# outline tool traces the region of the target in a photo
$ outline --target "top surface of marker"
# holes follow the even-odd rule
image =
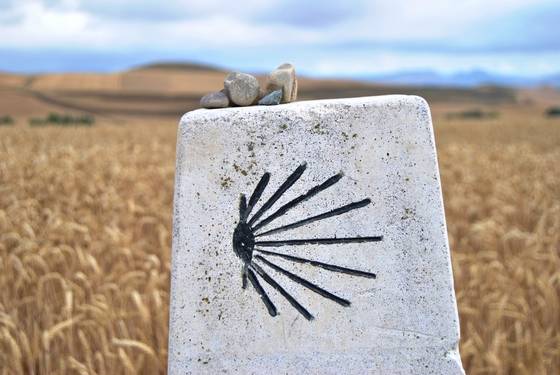
[[[178,134],[174,218],[170,326],[169,369],[171,374],[198,373],[376,373],[462,373],[456,349],[459,332],[439,178],[429,106],[423,99],[412,96],[385,96],[301,102],[271,107],[255,107],[193,111],[182,118]]]

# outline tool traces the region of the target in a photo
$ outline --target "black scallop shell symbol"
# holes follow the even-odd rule
[[[277,257],[293,262],[321,268],[330,271],[354,276],[374,279],[377,275],[369,272],[348,268],[282,253],[263,249],[285,246],[294,246],[316,244],[331,245],[353,243],[377,242],[383,240],[382,236],[315,238],[279,240],[263,240],[262,237],[300,227],[310,223],[346,213],[367,206],[372,201],[368,198],[342,206],[332,210],[297,221],[293,223],[266,230],[263,229],[275,220],[296,206],[334,185],[343,177],[342,173],[335,174],[322,183],[313,187],[305,193],[288,202],[266,217],[259,221],[283,195],[288,190],[298,181],[307,167],[307,163],[302,163],[250,219],[249,215],[261,197],[270,179],[270,173],[265,173],[260,180],[248,201],[245,195],[241,195],[239,204],[240,218],[233,234],[233,250],[243,263],[242,274],[242,288],[246,289],[248,280],[260,296],[269,313],[273,317],[277,315],[276,307],[260,283],[259,277],[280,293],[299,313],[309,320],[313,320],[314,316],[277,282],[262,266],[267,267],[286,276],[293,281],[325,298],[347,307],[352,303],[348,300],[340,297],[278,265],[268,258]]]

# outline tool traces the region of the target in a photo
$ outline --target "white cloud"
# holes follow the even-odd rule
[[[556,21],[550,16],[551,33],[532,34],[528,30],[521,39],[516,26],[526,10],[547,6],[560,8],[559,4],[550,0],[509,0],[497,1],[477,0],[455,1],[440,0],[399,2],[392,0],[356,0],[334,5],[317,0],[306,2],[271,0],[265,2],[258,0],[202,0],[157,2],[146,0],[42,0],[15,1],[4,5],[0,17],[0,48],[84,50],[109,52],[130,51],[197,51],[199,57],[205,51],[239,60],[244,55],[272,54],[278,56],[293,56],[319,72],[339,71],[343,66],[346,71],[393,70],[415,66],[436,67],[440,69],[465,69],[469,67],[487,67],[504,71],[527,70],[520,61],[533,61],[532,65],[544,70],[557,62],[554,46],[552,65],[540,61],[550,55],[534,53],[518,57],[524,51],[516,51],[521,40],[528,46],[550,45],[552,38],[543,36],[560,34]],[[210,61],[227,66],[227,61]],[[541,30],[548,25],[539,25]]]
[[[113,49],[120,48],[179,48],[186,46],[193,48],[249,47],[288,42],[311,42],[319,40],[319,32],[295,29],[286,25],[269,25],[247,22],[234,17],[222,15],[209,15],[202,18],[191,18],[153,22],[145,22],[135,18],[130,20],[101,17],[84,11],[75,6],[66,6],[48,7],[38,1],[17,4],[11,11],[11,16],[21,22],[0,24],[0,47],[25,48],[70,48],[83,47]]]
[[[88,26],[91,18],[88,14],[78,11],[69,10],[65,11],[54,10],[46,8],[42,3],[35,1],[31,1],[23,3],[18,3],[11,11],[11,16],[21,21],[17,23],[9,23],[4,25],[0,25],[1,47],[26,48],[61,47],[74,42],[83,42],[97,44],[101,39],[102,35],[94,33]]]
[[[0,24],[0,46],[59,47],[88,44],[131,48],[146,46],[150,43],[161,42],[168,46],[180,47],[185,44],[215,47],[230,47],[282,45],[288,43],[306,44],[311,43],[327,44],[361,41],[388,43],[392,42],[475,43],[483,43],[483,38],[477,26],[488,23],[495,17],[527,7],[527,0],[495,2],[477,0],[454,2],[440,0],[403,2],[388,1],[358,2],[354,6],[363,8],[327,28],[314,28],[286,23],[286,17],[282,13],[307,12],[309,18],[315,14],[324,15],[313,8],[321,5],[315,1],[309,3],[301,2],[300,9],[284,9],[282,2],[249,0],[231,1],[217,0],[171,1],[163,3],[144,0],[140,1],[98,1],[60,0],[48,5],[38,0],[14,3],[11,12],[19,19],[19,23]],[[259,16],[264,17],[267,21],[259,21]]]

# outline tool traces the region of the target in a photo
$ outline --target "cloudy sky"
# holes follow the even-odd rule
[[[113,71],[156,60],[189,60],[249,71],[267,71],[285,60],[295,63],[300,72],[318,76],[363,76],[401,71],[428,70],[449,73],[479,69],[506,75],[536,76],[558,73],[560,69],[560,0],[408,0],[348,0],[342,1],[310,0],[186,0],[0,0],[0,70],[27,72],[56,71]]]

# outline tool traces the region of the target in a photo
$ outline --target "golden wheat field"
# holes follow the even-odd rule
[[[30,127],[22,121],[14,126],[0,126],[0,374],[159,374],[166,372],[171,224],[176,124],[171,120],[98,124],[90,128]],[[442,109],[435,108],[434,117],[461,325],[461,355],[468,374],[556,374],[560,364],[560,120],[547,119],[536,109],[503,107],[498,118],[483,120],[449,120]]]

